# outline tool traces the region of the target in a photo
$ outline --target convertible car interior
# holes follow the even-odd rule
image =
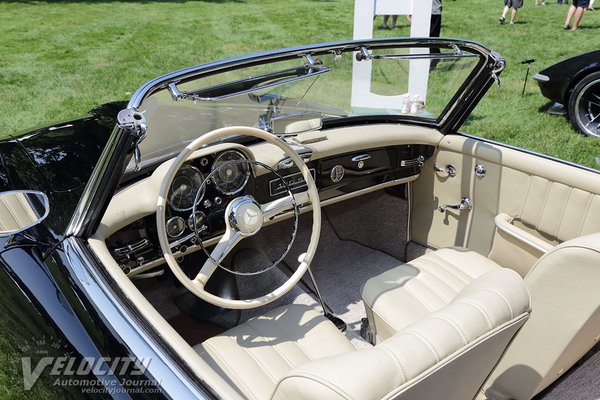
[[[160,77],[139,89],[119,116],[119,132],[139,132],[133,156],[96,229],[86,243],[128,302],[189,368],[209,395],[230,399],[521,399],[542,398],[573,369],[586,366],[581,360],[600,341],[600,176],[599,172],[461,133],[457,130],[501,72],[505,60],[476,43],[450,40],[426,41],[390,39],[322,45],[261,54],[202,65]]]

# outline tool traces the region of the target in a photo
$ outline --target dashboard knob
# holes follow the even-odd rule
[[[343,178],[344,176],[345,170],[342,166],[338,164],[333,167],[330,174],[330,179],[331,177],[332,182],[336,183],[340,182]]]

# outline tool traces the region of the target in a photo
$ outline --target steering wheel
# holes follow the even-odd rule
[[[233,309],[247,309],[262,306],[280,298],[293,288],[308,269],[316,251],[320,235],[321,221],[320,203],[317,187],[307,166],[290,145],[278,137],[260,129],[245,127],[228,127],[215,130],[201,136],[185,147],[171,165],[162,182],[159,193],[156,212],[158,237],[163,254],[167,264],[175,276],[188,290],[201,299],[216,306]],[[265,141],[281,149],[298,167],[307,185],[307,191],[291,195],[288,189],[288,196],[260,205],[252,196],[242,195],[230,201],[225,212],[225,232],[196,276],[192,279],[183,271],[173,254],[167,236],[165,220],[166,205],[170,187],[177,172],[192,153],[206,145],[229,137],[242,135],[251,136]],[[283,212],[290,210],[297,212],[296,204],[312,203],[312,228],[310,240],[305,254],[299,258],[299,267],[282,285],[266,295],[251,299],[234,300],[220,297],[206,291],[205,286],[221,261],[243,238],[252,236],[258,232],[266,221]]]

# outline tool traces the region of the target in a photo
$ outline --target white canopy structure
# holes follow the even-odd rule
[[[430,60],[411,60],[409,70],[409,88],[407,94],[395,96],[383,96],[371,92],[371,82],[372,60],[366,60],[360,61],[354,60],[353,69],[353,79],[351,103],[352,107],[381,108],[389,108],[395,104],[394,108],[401,109],[406,96],[418,96],[422,99],[426,100]],[[354,25],[354,39],[369,39],[373,37],[374,17],[378,15],[412,15],[411,37],[429,37],[432,1],[416,0],[355,0]],[[428,49],[422,48],[420,49],[413,49],[412,53],[427,53]]]

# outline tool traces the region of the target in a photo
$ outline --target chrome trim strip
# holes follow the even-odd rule
[[[538,73],[537,73],[533,76],[533,80],[534,79],[538,81],[545,82],[549,82],[550,80],[548,76]]]
[[[73,275],[77,277],[81,283],[80,288],[94,304],[98,313],[103,317],[121,338],[126,339],[125,344],[136,357],[151,357],[151,361],[148,365],[148,370],[156,380],[160,380],[165,395],[174,398],[192,398],[205,399],[209,398],[193,382],[186,378],[187,373],[165,353],[164,349],[138,322],[139,315],[135,316],[123,306],[105,280],[88,261],[85,253],[77,239],[70,237],[63,242],[65,254],[70,263],[67,267]]]
[[[367,153],[368,154],[362,154],[352,157],[351,160],[352,161],[354,162],[365,161],[371,158],[371,155]]]
[[[98,162],[91,175],[87,183],[74,213],[65,232],[65,236],[70,236],[74,235],[82,229],[84,218],[86,213],[89,209],[94,195],[98,190],[101,180],[100,178],[107,172],[107,168],[110,161],[114,155],[119,136],[125,132],[117,126],[115,126],[99,158]]]

